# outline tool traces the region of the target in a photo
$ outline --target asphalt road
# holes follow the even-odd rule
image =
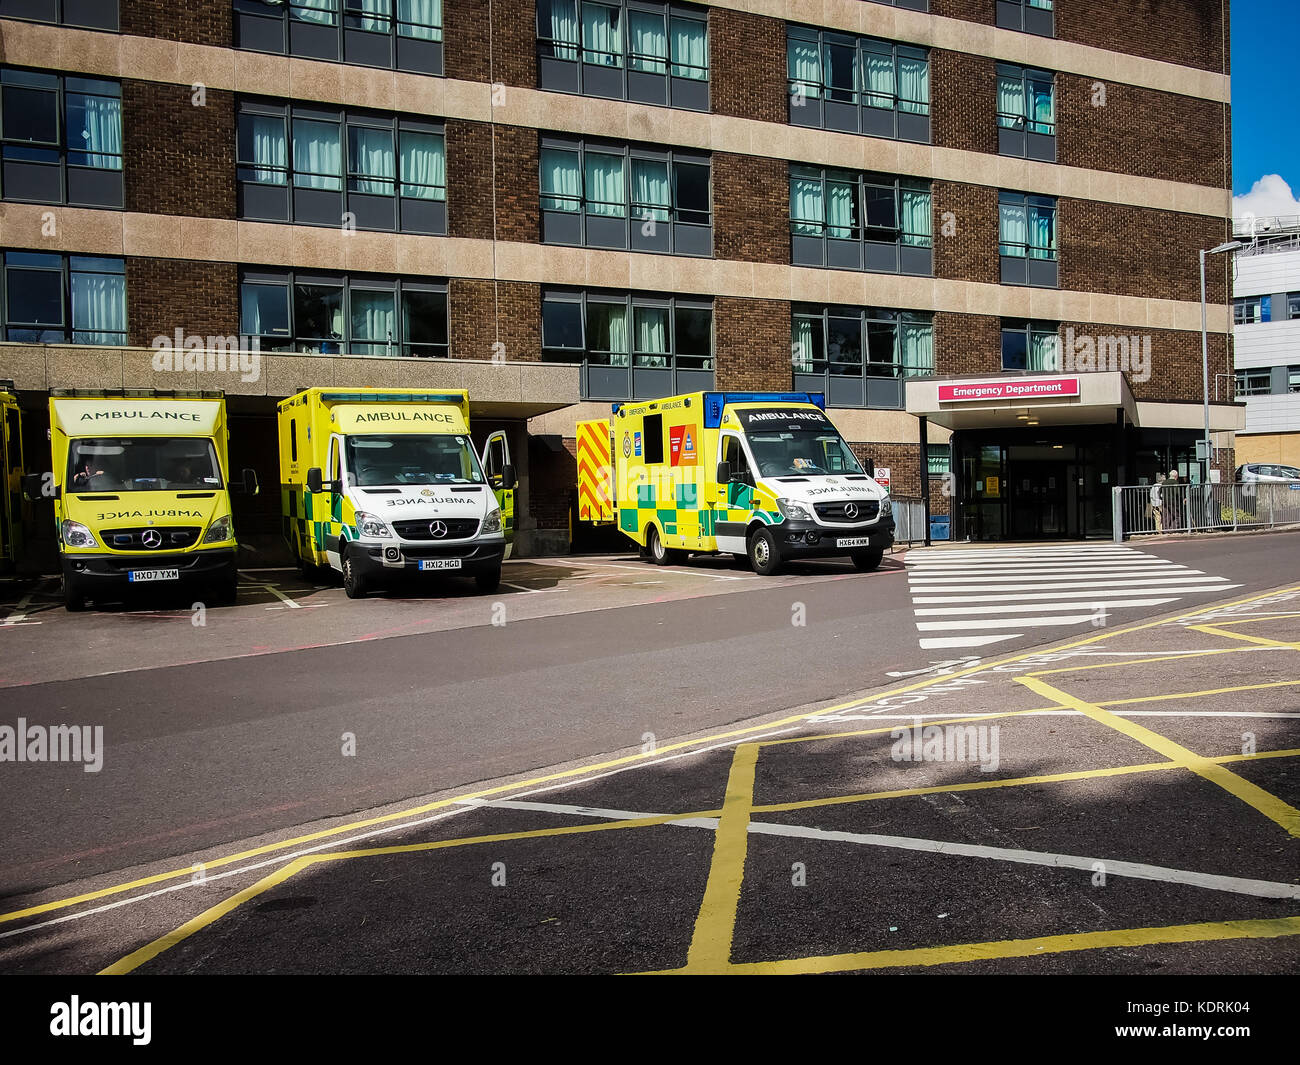
[[[202,628],[189,625],[189,612],[99,613],[74,617],[29,602],[25,619],[0,630],[3,722],[102,724],[107,745],[103,771],[86,774],[80,765],[6,764],[0,774],[0,805],[7,813],[0,892],[16,895],[408,798],[705,730],[870,688],[945,656],[921,648],[904,568],[894,559],[872,575],[826,564],[766,582],[719,562],[659,570],[622,557],[558,562],[562,575],[524,561],[506,570],[511,587],[489,601],[455,593],[445,598],[349,603],[338,589],[299,589],[285,575],[275,578],[277,594],[251,594],[227,615],[214,608]],[[1245,594],[1297,575],[1300,535],[1276,535],[1139,545],[1144,553],[1227,578]],[[1003,654],[1061,634],[1033,630],[996,647]],[[1126,609],[1124,621],[1168,610],[1166,605]],[[45,665],[64,679],[36,681]],[[493,624],[494,605],[505,604],[504,624]]]

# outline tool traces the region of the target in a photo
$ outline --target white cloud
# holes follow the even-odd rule
[[[1300,203],[1289,184],[1278,174],[1269,174],[1256,181],[1248,193],[1233,198],[1233,218],[1240,219],[1249,213],[1261,218],[1271,216],[1300,216]]]

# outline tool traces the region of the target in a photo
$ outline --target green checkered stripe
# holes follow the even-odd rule
[[[343,496],[330,493],[313,494],[301,486],[302,514],[295,512],[295,498],[300,486],[294,485],[282,485],[282,512],[286,539],[297,545],[304,556],[314,551],[318,554],[325,554],[327,536],[337,536],[343,540],[355,539],[355,526],[342,521]]]
[[[735,499],[724,509],[701,508],[699,503],[697,484],[677,485],[674,499],[661,501],[656,500],[653,485],[640,485],[637,489],[636,506],[620,506],[618,518],[620,530],[637,538],[647,525],[656,521],[666,535],[678,535],[678,516],[680,511],[690,511],[698,516],[700,536],[714,536],[717,522],[747,522],[755,517],[767,524],[777,524],[784,520],[780,514],[764,510],[751,510],[747,505],[752,499],[752,490],[747,486],[740,486]],[[671,507],[664,507],[660,502],[671,502]]]

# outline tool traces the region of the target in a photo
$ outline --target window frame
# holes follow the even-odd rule
[[[1058,104],[1055,81],[1056,75],[1051,71],[999,62],[996,66],[994,103],[995,124],[997,129],[999,154],[1013,157],[1053,163],[1057,160]],[[999,99],[1003,79],[1020,81],[1023,112],[1002,112]],[[1050,121],[1037,120],[1032,114],[1033,86],[1048,83],[1052,113]]]
[[[1003,189],[998,191],[998,251],[1000,263],[1000,284],[1007,285],[1050,288],[1059,288],[1059,199],[1054,197]],[[1007,209],[1023,209],[1026,230],[1024,242],[1005,240],[1004,223]],[[1033,243],[1034,218],[1046,216],[1050,221],[1051,237],[1049,246]]]
[[[1266,367],[1236,369],[1235,371],[1234,392],[1234,397],[1248,397],[1274,394],[1271,368]]]
[[[711,78],[709,36],[709,8],[671,0],[552,0],[535,5],[535,50],[537,61],[537,86],[543,90],[704,112],[711,112]],[[583,7],[600,7],[618,11],[619,52],[597,50],[584,39]],[[662,18],[666,57],[639,54],[633,51],[630,29],[632,14]],[[704,64],[695,64],[674,59],[673,21],[699,23],[704,35]],[[543,18],[550,19],[553,7],[567,7],[572,11],[577,40],[554,38],[550,25],[543,29]],[[635,68],[637,62],[665,65],[662,72]],[[597,54],[611,57],[614,62],[591,62],[588,57]],[[678,74],[677,70],[703,71],[703,77]]]
[[[444,76],[445,1],[439,11],[443,20],[437,27],[400,19],[399,0],[390,0],[388,15],[348,10],[346,0],[333,0],[328,24],[294,17],[292,11],[305,9],[300,0],[280,0],[272,5],[260,0],[233,0],[233,47],[242,50],[437,76]],[[426,37],[402,33],[402,27],[417,27],[434,32]],[[387,22],[387,29],[377,30],[362,27],[362,20]]]
[[[541,289],[541,358],[543,362],[580,363],[580,393],[583,400],[613,400],[652,399],[713,388],[716,370],[716,319],[713,299],[686,295],[554,286]],[[627,342],[625,352],[607,352],[591,347],[589,306],[623,307]],[[547,343],[546,306],[577,306],[582,348]],[[636,310],[666,310],[667,335],[665,352],[659,353],[638,352],[635,326]],[[709,354],[705,356],[681,352],[678,316],[683,311],[707,312],[709,319]],[[594,360],[591,355],[624,355],[626,362]],[[647,360],[663,358],[662,366]]]
[[[934,371],[934,312],[880,307],[827,304],[793,303],[791,309],[792,391],[823,392],[830,406],[898,410],[904,408],[904,383],[907,378],[932,375]],[[930,331],[930,365],[910,372],[902,357],[903,325],[927,326]],[[857,362],[834,362],[830,356],[831,320],[856,321],[859,340],[859,358]],[[820,323],[821,355],[800,360],[796,326],[800,320]],[[872,333],[880,334],[882,326],[893,327],[893,359],[888,363],[871,360],[870,346]],[[856,373],[851,370],[835,372],[834,366],[858,368]]]
[[[927,443],[926,461],[928,477],[945,476],[952,472],[952,450],[951,443]],[[936,468],[936,459],[938,459],[942,468]]]
[[[712,157],[708,153],[578,137],[543,135],[539,143],[538,184],[542,244],[708,258],[712,258],[714,225]],[[593,199],[588,192],[588,155],[617,156],[621,161],[623,193],[620,201]],[[638,204],[633,193],[633,171],[637,161],[664,165],[668,184],[668,206]],[[568,152],[576,156],[579,191],[577,195],[546,190],[547,153]],[[681,167],[707,167],[707,211],[680,207],[678,191]],[[593,210],[592,205],[621,208],[621,212]],[[653,216],[655,211],[666,211],[668,218],[660,219]],[[648,207],[640,216],[633,214],[634,207]]]
[[[0,196],[4,201],[115,210],[124,210],[125,168],[125,121],[121,81],[4,65],[0,67],[0,128],[2,128],[5,90],[49,93],[53,99],[56,138],[51,141],[24,141],[0,133]],[[87,151],[84,145],[72,147],[69,142],[68,106],[72,96],[117,100],[119,151]],[[96,166],[70,160],[73,155],[97,156],[117,161],[115,166]],[[54,199],[45,194],[23,195],[24,191],[46,190],[54,185],[58,190]],[[116,94],[104,91],[105,87],[116,89]],[[57,181],[51,178],[57,169]]]
[[[241,97],[236,102],[235,170],[237,198],[236,213],[239,220],[341,228],[349,215],[359,231],[447,235],[447,154],[445,121],[429,118],[351,108],[330,108],[297,102]],[[307,122],[338,126],[340,171],[329,174],[300,170],[296,167],[294,147],[298,124]],[[441,137],[444,185],[433,185],[406,180],[402,172],[402,143],[404,134]],[[389,133],[394,168],[391,179],[361,171],[353,152],[353,132],[359,129]],[[258,119],[279,120],[285,158],[284,164],[261,163],[245,156],[245,129]],[[338,187],[316,187],[298,180],[299,176],[337,179]],[[356,186],[365,181],[390,183],[392,192],[363,191]],[[416,187],[435,190],[433,197],[408,197],[403,190]],[[279,180],[266,182],[257,176],[258,171],[276,174]]]
[[[1054,5],[1053,0],[1039,0],[1038,5],[1031,0],[996,0],[995,25],[1000,28],[1013,30],[1050,38],[1055,36]],[[1048,7],[1039,6],[1045,2]]]
[[[1243,325],[1260,324],[1264,321],[1263,316],[1263,295],[1235,297],[1233,301],[1233,315],[1234,325]],[[1254,313],[1248,316],[1248,312],[1253,309]],[[1288,300],[1288,310],[1290,310],[1290,300]],[[1300,317],[1299,313],[1294,317]]]
[[[930,83],[930,49],[870,36],[849,34],[814,26],[786,24],[786,75],[789,123],[796,126],[882,137],[916,143],[931,143],[931,99],[910,102],[922,105],[918,110],[900,108],[900,59],[919,60],[925,62],[927,88]],[[883,54],[887,51],[892,60],[893,84],[892,102],[887,108],[866,101],[882,95],[862,86],[868,54]],[[828,51],[832,48],[853,48],[855,88],[838,90],[826,82]],[[794,41],[815,44],[818,60],[818,80],[813,91],[799,91],[799,86],[813,86],[814,82],[795,78],[791,71]],[[832,99],[831,92],[848,92],[851,100]]]
[[[1032,374],[1061,372],[1061,356],[1060,323],[1034,319],[1004,319],[1000,323],[1000,358],[1001,372]],[[1034,336],[1052,336],[1056,338],[1056,365],[1042,368],[1031,368],[1029,364],[1032,356],[1033,340]],[[1025,366],[1008,366],[1006,341],[1008,333],[1024,337]]]
[[[119,0],[0,0],[0,18],[10,19],[116,33],[120,31]],[[49,18],[35,12],[41,8],[52,10],[53,14]],[[91,15],[105,16],[94,22]]]
[[[74,253],[44,252],[27,249],[8,248],[0,250],[0,338],[6,343],[23,344],[59,344],[89,347],[124,347],[128,345],[130,325],[129,296],[125,257],[111,256],[94,256]],[[88,330],[78,330],[75,325],[76,316],[74,304],[73,275],[102,274],[122,278],[122,293],[124,322],[122,330],[101,330],[93,332],[114,334],[120,338],[117,342],[81,341],[76,339],[78,332],[92,332]],[[16,271],[55,274],[59,277],[60,306],[62,321],[58,326],[41,327],[39,323],[10,321],[9,276]],[[62,332],[60,339],[11,339],[10,334],[13,329],[29,329],[34,331],[39,328],[42,333]],[[74,260],[119,263],[122,270],[100,270],[74,267]],[[14,255],[58,259],[58,266],[32,263],[13,263],[10,258]]]
[[[371,274],[359,272],[334,273],[304,269],[241,269],[239,276],[239,325],[241,340],[250,343],[256,339],[259,351],[332,357],[373,358],[450,358],[450,290],[446,279],[431,280],[403,275]],[[297,297],[299,288],[306,285],[341,289],[339,315],[344,332],[336,338],[310,337],[300,333]],[[353,292],[392,292],[396,334],[390,342],[356,337],[353,331]],[[405,295],[410,292],[430,292],[442,295],[446,343],[416,342],[407,337],[404,321]],[[245,288],[251,285],[283,289],[288,327],[286,336],[245,331]],[[382,345],[392,347],[391,354],[359,349]],[[319,350],[328,344],[337,345],[336,351]]]

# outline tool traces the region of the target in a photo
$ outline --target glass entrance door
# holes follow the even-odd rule
[[[1073,484],[1065,460],[1017,459],[1012,457],[1007,465],[1010,484],[1010,515],[1009,538],[1015,540],[1037,540],[1077,535],[1071,527],[1069,515],[1078,512],[1070,497]],[[1011,448],[1013,457],[1016,449]]]

